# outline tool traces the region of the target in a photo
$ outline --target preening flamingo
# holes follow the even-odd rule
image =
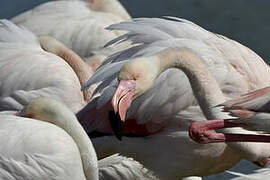
[[[74,114],[63,104],[51,99],[45,98],[39,98],[32,101],[21,111],[14,115],[8,115],[1,112],[0,131],[0,135],[1,139],[7,139],[2,144],[0,148],[0,178],[12,180],[19,179],[26,179],[33,180],[42,179],[84,180],[82,179],[93,180],[104,179],[108,180],[125,179],[154,179],[154,176],[141,165],[130,158],[126,158],[118,155],[114,155],[97,162],[96,154],[92,144],[87,134],[77,120]]]
[[[48,97],[59,101],[65,104],[68,108],[66,116],[72,116],[66,121],[78,121],[71,118],[75,115],[68,111],[77,112],[87,103],[90,92],[82,93],[80,89],[81,83],[85,82],[92,72],[76,54],[55,39],[45,36],[38,38],[32,33],[24,28],[20,28],[6,20],[1,20],[0,23],[0,85],[1,133],[10,140],[7,146],[0,146],[1,155],[0,164],[5,167],[0,170],[0,177],[3,179],[7,178],[11,180],[17,177],[21,178],[26,177],[34,179],[51,179],[60,177],[63,179],[85,179],[77,146],[69,136],[64,131],[49,124],[14,116],[17,111],[21,110],[37,97]],[[145,168],[139,163],[129,158],[117,155],[115,155],[99,161],[99,165],[100,169],[99,173],[100,179],[144,179],[142,178],[156,179],[149,170]],[[50,107],[37,106],[40,108],[54,110],[51,115],[57,114],[57,106]],[[39,156],[30,154],[35,150],[46,155]],[[5,155],[4,152],[8,153],[12,147],[14,154]],[[41,169],[38,165],[47,167],[47,169]],[[16,162],[16,158],[20,159],[22,163]],[[54,153],[51,157],[47,155],[50,152]],[[56,147],[55,141],[60,142]],[[70,126],[75,128],[71,122]],[[62,155],[57,156],[61,151]],[[80,127],[78,131],[83,131]],[[85,132],[81,132],[84,137]],[[69,159],[65,157],[75,157]],[[13,174],[16,170],[17,174]],[[14,160],[13,155],[16,155]]]
[[[117,53],[108,58],[101,67],[90,79],[83,89],[95,82],[102,81],[95,91],[102,93],[81,110],[77,115],[83,125],[89,132],[96,131],[112,132],[109,125],[109,120],[99,119],[91,119],[90,115],[109,107],[111,99],[115,111],[119,112],[119,118],[110,113],[113,128],[119,138],[124,135],[121,142],[111,137],[98,138],[93,140],[98,156],[101,156],[116,152],[130,156],[142,163],[162,179],[174,179],[192,175],[203,176],[220,172],[231,167],[243,157],[253,161],[259,161],[269,156],[270,145],[262,143],[240,143],[229,144],[221,143],[201,145],[191,141],[188,135],[188,130],[191,123],[197,121],[205,121],[204,114],[208,119],[226,117],[228,114],[221,113],[220,108],[216,108],[209,111],[210,107],[220,104],[226,100],[255,89],[265,87],[269,82],[270,69],[261,58],[249,49],[238,43],[223,36],[209,32],[189,21],[172,17],[168,19],[150,18],[143,18],[135,19],[131,22],[125,22],[111,26],[107,29],[116,30],[125,30],[129,32],[108,43],[108,45],[121,41],[129,40],[138,45]],[[233,131],[251,133],[240,128],[230,130]],[[144,137],[124,137],[130,133]],[[212,92],[213,88],[217,88],[217,92]],[[191,86],[196,94],[193,96]],[[202,108],[202,112],[198,104],[198,101]],[[183,71],[176,69],[180,67]],[[124,130],[119,132],[123,126]],[[210,93],[214,94],[215,99]]]
[[[127,44],[118,45],[113,47],[103,48],[106,43],[122,34],[118,31],[111,32],[104,29],[106,27],[112,24],[130,20],[130,17],[128,13],[118,0],[76,0],[72,1],[68,0],[62,0],[60,1],[51,1],[38,6],[13,18],[12,21],[16,24],[26,27],[37,35],[48,35],[53,37],[65,44],[68,47],[77,53],[80,57],[86,57],[94,55],[98,55],[101,61],[107,56],[116,51],[127,46]],[[89,63],[92,64],[91,60]]]

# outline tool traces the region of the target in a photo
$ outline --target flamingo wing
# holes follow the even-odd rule
[[[247,125],[243,126],[243,128],[250,130],[261,131],[259,132],[265,133],[269,133],[270,131],[269,126],[270,128],[270,115],[269,111],[270,107],[270,88],[269,86],[264,88],[253,91],[246,94],[245,94],[239,98],[231,99],[220,105],[224,110],[224,111],[229,112],[232,116],[237,117],[236,122],[242,122]]]
[[[30,180],[39,179],[43,180],[48,179],[84,179],[84,173],[82,169],[81,160],[78,148],[73,139],[62,129],[52,124],[18,116],[5,114],[0,114],[0,135],[1,139],[5,139],[0,148],[0,179],[32,179]],[[67,157],[73,157],[71,158],[65,158]]]
[[[36,36],[25,28],[21,28],[6,20],[0,20],[0,69],[0,110],[14,110],[12,111],[20,110],[24,105],[28,104],[31,99],[42,96],[45,97],[50,97],[58,100],[62,102],[72,109],[73,112],[77,112],[84,104],[83,96],[80,90],[80,84],[78,79],[72,68],[61,58],[53,54],[47,52],[42,49]]]
[[[243,95],[242,97],[230,100],[225,102],[226,103],[221,104],[226,110],[237,109],[244,109],[257,112],[269,112],[270,110],[270,87],[266,87],[261,89],[253,91]]]
[[[88,112],[96,110],[109,102],[118,84],[116,78],[122,66],[129,61],[135,58],[151,56],[173,48],[185,48],[190,49],[198,54],[207,66],[219,83],[222,90],[227,98],[235,96],[239,94],[244,93],[253,88],[249,86],[248,80],[259,79],[260,73],[250,75],[250,68],[256,64],[259,69],[266,68],[266,64],[258,57],[256,63],[242,57],[251,53],[254,57],[254,53],[247,48],[225,37],[209,32],[198,26],[186,20],[170,17],[169,19],[149,18],[139,18],[129,22],[124,22],[109,26],[108,29],[113,30],[123,30],[129,32],[106,44],[109,45],[126,41],[130,41],[135,45],[127,49],[116,53],[107,58],[96,72],[83,87],[84,89],[96,83],[99,83],[96,93],[96,100],[90,103],[86,108]],[[136,127],[143,124],[150,134],[170,124],[169,122],[173,122],[177,124],[185,123],[185,121],[196,121],[193,117],[198,117],[202,115],[200,111],[194,111],[193,105],[199,109],[188,80],[181,70],[170,69],[160,75],[151,89],[133,102],[128,112],[127,118],[131,119],[136,122]],[[91,126],[92,118],[85,128],[91,131],[97,127]],[[256,86],[265,86],[267,81],[257,81]],[[231,53],[235,57],[230,57]],[[198,116],[193,113],[197,112]]]

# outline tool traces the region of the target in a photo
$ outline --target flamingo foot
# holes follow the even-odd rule
[[[189,129],[189,135],[191,139],[198,143],[203,144],[211,143],[224,142],[270,142],[270,136],[264,135],[240,134],[221,133],[217,133],[211,130],[216,130],[226,128],[239,127],[243,127],[247,125],[243,123],[238,123],[232,122],[229,120],[208,120],[210,121],[196,122],[192,123]]]

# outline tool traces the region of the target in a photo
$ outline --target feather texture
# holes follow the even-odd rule
[[[11,19],[14,23],[28,28],[37,35],[49,35],[62,42],[68,47],[82,57],[86,57],[95,54],[101,54],[106,56],[120,48],[123,48],[127,45],[112,46],[104,49],[103,47],[106,42],[123,33],[117,31],[111,32],[104,29],[107,26],[114,23],[118,23],[124,20],[126,17],[121,16],[125,14],[129,16],[124,8],[117,0],[103,1],[105,0],[97,1],[93,1],[94,5],[87,1],[76,0],[76,1],[63,0],[61,1],[53,1],[42,4]],[[101,9],[95,9],[97,3],[97,7],[101,7]]]
[[[3,19],[2,21],[1,19],[0,26],[1,29],[0,34],[0,41],[4,43],[4,42],[11,43],[9,42],[20,43],[27,43],[35,45],[38,45],[35,47],[38,47],[39,43],[35,35],[23,27],[19,27],[15,25],[11,22],[7,20]],[[14,36],[10,36],[10,34],[14,34]]]
[[[152,172],[143,167],[140,163],[135,161],[131,158],[129,158],[122,156],[118,154],[116,154],[100,160],[99,163],[99,175],[100,180],[105,180],[109,179],[112,180],[127,179],[138,180],[142,178],[150,180],[157,180],[159,179],[155,177]]]
[[[167,19],[153,18],[141,18],[135,19],[131,22],[124,22],[112,25],[106,29],[113,30],[119,30],[128,31],[127,33],[113,40],[107,44],[108,46],[115,43],[126,41],[131,41],[136,45],[124,50],[116,53],[107,58],[97,71],[82,88],[85,89],[95,83],[101,82],[98,87],[98,92],[101,92],[99,104],[106,104],[112,96],[113,92],[101,93],[109,86],[111,86],[109,82],[115,79],[120,70],[123,65],[135,58],[146,57],[161,53],[169,49],[187,48],[198,54],[209,68],[210,71],[213,72],[221,87],[227,97],[233,97],[241,92],[244,93],[253,88],[248,86],[243,79],[249,78],[251,82],[255,81],[256,76],[250,76],[248,73],[253,62],[249,59],[245,57],[244,53],[250,54],[256,58],[260,64],[258,68],[265,69],[262,59],[254,56],[253,52],[238,43],[227,38],[207,31],[195,24],[189,21],[180,18],[168,17]],[[139,117],[136,122],[145,123],[154,120],[158,123],[163,120],[159,117],[167,117],[168,113],[155,115],[152,112],[157,112],[161,107],[165,108],[164,112],[170,112],[176,115],[180,111],[196,102],[192,94],[188,80],[183,73],[178,70],[171,69],[163,73],[156,81],[153,87],[144,95],[133,103],[127,117]],[[260,80],[256,81],[263,86],[267,81],[263,82]],[[240,69],[233,68],[239,65]],[[239,62],[235,65],[237,57]],[[148,111],[148,113],[142,113],[142,111]],[[242,51],[235,50],[240,48]],[[109,89],[114,91],[114,88]],[[151,108],[148,107],[151,103]],[[177,106],[172,105],[177,103]]]
[[[169,59],[163,53],[170,50],[187,49],[194,53],[201,59],[218,83],[226,99],[232,98],[256,89],[267,86],[270,82],[269,76],[270,72],[269,68],[261,58],[248,48],[226,37],[209,32],[195,24],[186,20],[170,17],[166,19],[152,18],[143,18],[135,19],[131,22],[126,22],[110,26],[108,29],[129,31],[106,45],[128,41],[134,46],[116,53],[107,58],[93,77],[85,86],[85,88],[93,83],[98,83],[98,91],[93,102],[89,103],[79,114],[81,115],[80,121],[88,132],[99,131],[111,133],[112,131],[108,126],[108,112],[110,103],[108,95],[114,92],[108,93],[107,88],[112,86],[109,79],[119,72],[123,65],[137,59],[137,63],[155,58],[165,57],[156,61]],[[130,132],[136,134],[136,128],[146,130],[146,137],[124,137],[120,143],[114,137],[100,138],[94,143],[98,154],[109,153],[103,150],[105,146],[124,155],[130,155],[146,165],[161,179],[177,179],[193,175],[204,175],[222,171],[234,165],[240,158],[238,154],[223,143],[214,143],[206,146],[195,143],[188,137],[188,128],[192,122],[206,120],[193,94],[189,81],[184,73],[178,69],[170,68],[159,75],[155,80],[154,84],[142,95],[134,99],[128,110],[125,124],[131,124]],[[256,154],[261,157],[269,157],[269,144],[248,144],[250,148],[255,146]],[[242,133],[251,133],[239,128],[234,128],[235,131]],[[123,73],[127,72],[135,65],[130,63]],[[102,117],[101,123],[99,117],[92,117],[99,112]],[[151,71],[152,67],[147,66],[142,71]],[[101,109],[98,104],[105,104]],[[167,162],[165,167],[163,162]],[[115,91],[112,87],[111,91]]]
[[[23,161],[18,161],[0,156],[0,175],[1,179],[6,180],[19,180],[23,179],[34,180],[38,179],[43,180],[47,180],[49,176],[53,180],[59,180],[60,177],[64,179],[70,179],[70,177],[63,171],[63,167],[61,167],[61,164],[56,164],[50,156],[39,154],[29,155],[31,154],[25,154],[24,157],[25,157]]]
[[[0,72],[0,110],[20,110],[25,105],[29,103],[31,99],[42,96],[54,98],[66,104],[75,112],[82,108],[83,104],[82,93],[80,90],[80,84],[76,75],[71,67],[61,58],[53,54],[47,52],[42,49],[37,38],[33,33],[26,29],[15,25],[13,23],[6,20],[0,20],[0,69],[2,69]],[[72,102],[67,102],[69,98]]]

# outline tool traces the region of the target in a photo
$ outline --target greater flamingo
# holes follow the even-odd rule
[[[21,136],[16,135],[17,131],[23,134],[23,130],[14,126],[20,119],[14,115],[17,111],[21,110],[26,106],[34,99],[38,97],[47,97],[58,100],[63,103],[74,113],[81,109],[89,100],[89,96],[92,90],[82,93],[80,89],[82,85],[92,73],[92,70],[72,51],[56,40],[47,36],[42,36],[38,38],[32,33],[24,28],[21,28],[6,20],[0,20],[0,77],[0,110],[1,122],[6,125],[1,127],[5,132],[14,133],[14,144]],[[140,179],[140,177],[146,177],[155,179],[153,175],[140,164],[129,158],[116,155],[102,160],[99,164],[101,168],[99,173],[102,173],[101,179],[117,179],[121,178],[132,179]],[[1,162],[3,166],[9,164],[10,171],[16,170],[21,173],[27,173],[17,175],[22,177],[29,172],[24,169],[18,169],[16,162],[11,159],[7,159],[4,156]],[[33,121],[26,121],[26,125],[29,129],[24,133],[30,134],[27,140],[31,144],[35,137],[31,136],[36,129],[34,128],[42,128]],[[31,168],[32,163],[30,162],[25,166],[30,168],[29,170],[37,170],[32,179],[41,179],[39,172],[43,174],[47,180],[50,175],[40,171],[40,169]],[[55,130],[55,133],[52,132],[48,139],[52,143],[59,134],[58,130]],[[78,161],[73,164],[76,168],[70,166],[69,169],[76,171],[82,166],[76,165]],[[63,136],[63,142],[70,143],[70,139],[64,140],[68,136]],[[63,152],[64,157],[68,156],[67,153],[76,153],[76,152]],[[40,136],[46,136],[47,131],[41,132]],[[17,153],[25,153],[19,147]],[[69,163],[68,159],[63,159],[63,163]],[[7,178],[12,179],[12,176],[7,174]],[[65,175],[62,172],[63,179],[67,179]],[[44,147],[44,150],[49,150],[50,147]],[[5,124],[4,118],[7,118],[8,122]],[[57,172],[61,173],[61,169],[57,168]],[[52,174],[55,172],[48,167]],[[32,146],[27,146],[31,151]],[[55,147],[55,152],[60,150]],[[26,157],[25,160],[32,160]],[[48,146],[48,144],[43,144],[43,146]],[[74,180],[79,178],[70,178]],[[4,145],[0,147],[6,148],[7,149]]]
[[[101,62],[105,57],[118,50],[127,46],[129,44],[123,44],[112,47],[104,48],[105,43],[122,34],[118,31],[111,32],[104,29],[106,26],[123,21],[130,20],[130,16],[128,13],[118,0],[62,0],[60,1],[55,1],[47,2],[38,6],[11,19],[16,24],[26,27],[37,35],[48,35],[53,37],[65,44],[68,47],[77,53],[81,57],[90,57],[97,54],[99,59]],[[92,62],[87,58],[84,58],[91,66]]]
[[[94,148],[87,134],[77,120],[74,114],[63,104],[48,98],[38,98],[31,101],[25,108],[14,115],[8,115],[1,112],[0,131],[0,135],[1,139],[7,139],[2,144],[0,148],[0,178],[12,180],[19,179],[24,179],[33,180],[42,179],[85,180],[95,180],[102,179],[106,180],[131,179],[156,179],[153,175],[140,164],[130,158],[126,158],[117,154],[106,158],[98,162]]]
[[[67,105],[74,113],[81,109],[89,100],[91,92],[89,91],[82,93],[80,90],[82,84],[91,76],[93,71],[81,60],[79,56],[59,42],[51,37],[45,36],[38,38],[32,33],[24,28],[21,28],[6,20],[0,20],[0,69],[1,67],[0,76],[0,111],[15,111],[19,110],[29,103],[31,99],[42,96],[53,98]]]
[[[120,138],[124,136],[120,142],[111,137],[95,138],[93,142],[98,156],[108,155],[113,152],[118,152],[133,157],[155,173],[162,179],[174,179],[194,175],[203,176],[220,172],[231,167],[242,158],[260,162],[269,156],[270,145],[262,143],[236,143],[230,144],[220,143],[201,145],[191,141],[188,135],[188,130],[191,123],[197,121],[205,121],[203,114],[209,119],[227,117],[227,115],[220,112],[221,108],[215,108],[209,111],[210,107],[217,105],[232,97],[236,97],[253,89],[265,87],[269,82],[270,69],[261,58],[249,49],[236,42],[225,37],[207,31],[191,22],[181,19],[170,17],[169,20],[156,18],[142,18],[136,19],[131,22],[125,22],[111,26],[107,29],[116,30],[125,30],[129,32],[108,43],[108,45],[121,41],[129,40],[138,45],[117,53],[108,58],[101,67],[90,79],[83,88],[84,90],[93,83],[101,81],[95,92],[102,92],[83,109],[77,115],[83,125],[89,132],[96,131],[111,132],[109,118],[103,115],[101,119],[93,119],[88,116],[109,107],[112,98],[113,109],[120,115],[109,114],[115,134]],[[213,87],[219,90],[214,92],[215,98],[209,95]],[[251,133],[242,129],[238,128],[230,131]],[[124,137],[130,133],[143,137]],[[190,87],[189,80],[196,96],[195,98]],[[198,98],[202,111],[195,99]],[[176,69],[181,68],[183,72]]]

